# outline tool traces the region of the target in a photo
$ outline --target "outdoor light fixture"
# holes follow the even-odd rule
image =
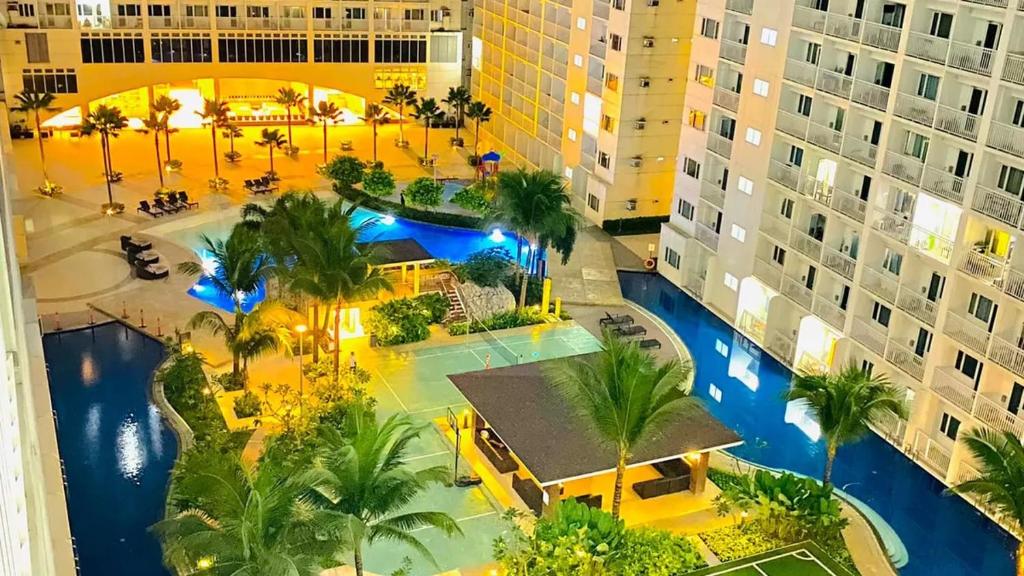
[[[536,251],[537,249],[537,245],[535,244],[530,244],[529,249],[532,251]]]
[[[395,218],[393,215],[387,214],[387,215],[383,216],[382,221],[383,224],[389,226],[394,224],[395,222]]]
[[[503,242],[506,239],[500,229],[495,228],[489,236],[492,242],[499,243]]]

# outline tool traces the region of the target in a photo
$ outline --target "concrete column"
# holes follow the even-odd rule
[[[552,283],[550,278],[545,278],[543,282],[542,299],[541,307],[540,309],[542,314],[546,315],[548,312],[550,304],[550,300],[552,287]]]
[[[699,459],[695,462],[687,460],[691,467],[691,492],[698,495],[705,491],[707,479],[707,472],[709,465],[709,459],[710,455],[708,452],[700,453]]]
[[[556,515],[560,503],[561,495],[561,487],[557,485],[553,485],[542,488],[547,497],[547,501],[544,504],[542,511],[542,517],[547,518],[551,518]]]
[[[407,280],[407,264],[403,263],[402,265],[401,263],[401,282],[404,284]]]
[[[418,296],[420,293],[420,267],[419,263],[414,263],[413,267],[414,275],[413,285],[414,296]]]

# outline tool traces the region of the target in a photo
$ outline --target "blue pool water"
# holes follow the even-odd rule
[[[496,247],[504,247],[514,258],[517,251],[517,238],[515,234],[497,229],[478,230],[441,226],[388,216],[363,208],[357,208],[353,215],[354,224],[358,225],[374,219],[376,224],[367,230],[360,239],[365,242],[404,239],[416,239],[434,258],[459,263],[475,252]],[[234,312],[230,299],[217,293],[210,284],[208,279],[201,278],[187,291],[190,295],[229,312]],[[257,292],[246,296],[243,302],[243,309],[247,312],[265,297],[265,290],[261,287]],[[231,229],[217,222],[217,229],[202,231],[212,236],[226,236]],[[187,238],[198,238],[198,234],[192,233]],[[199,257],[204,259],[204,252],[199,250]],[[187,242],[194,247],[198,244],[194,242]],[[526,258],[525,246],[522,258]]]
[[[739,457],[772,468],[785,469],[819,478],[824,464],[824,444],[813,439],[816,425],[782,399],[791,379],[791,372],[686,294],[658,275],[620,272],[623,295],[665,320],[683,340],[696,360],[694,392],[713,415],[740,434],[746,443],[731,451]],[[872,508],[895,530],[909,551],[909,563],[899,572],[905,576],[988,576],[1013,574],[1013,551],[1017,541],[959,497],[944,494],[942,484],[881,438],[873,434],[858,443],[840,449],[834,470],[834,483]]]
[[[177,454],[177,441],[158,408],[149,401],[148,392],[152,374],[164,356],[162,344],[118,324],[105,324],[97,328],[44,336],[44,350],[49,372],[52,405],[56,413],[59,451],[66,467],[69,523],[77,544],[81,576],[169,576],[162,563],[159,542],[147,528],[162,518],[169,475]]]

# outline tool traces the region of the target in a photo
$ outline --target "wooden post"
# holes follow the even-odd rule
[[[542,513],[542,517],[547,518],[551,518],[556,515],[560,502],[562,488],[558,485],[553,485],[551,486],[543,487],[544,494],[546,495],[546,501],[543,506]]]
[[[403,263],[401,265],[401,283],[405,284],[407,280],[407,264]]]
[[[414,296],[418,296],[420,293],[420,263],[414,263],[413,267],[413,277],[414,275],[413,284],[413,288]]]
[[[699,495],[705,491],[707,479],[707,472],[709,465],[709,453],[705,452],[700,454],[696,462],[687,460],[691,467],[691,490],[694,494]]]

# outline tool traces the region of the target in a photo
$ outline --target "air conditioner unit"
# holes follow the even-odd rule
[[[636,168],[637,168],[641,167],[642,163],[642,157],[639,156],[635,156],[630,159],[630,166]]]
[[[633,198],[626,200],[626,204],[625,207],[627,211],[635,211],[637,208],[637,199]]]
[[[647,0],[647,5],[650,7],[655,7],[659,6],[660,2],[660,0]]]
[[[640,87],[645,88],[650,86],[650,78],[648,77],[642,77],[639,79],[639,83]]]
[[[653,37],[645,36],[644,36],[642,40],[642,46],[645,48],[650,48],[654,47],[655,42]]]
[[[644,130],[646,125],[646,121],[643,117],[634,121],[634,128],[637,130]]]

